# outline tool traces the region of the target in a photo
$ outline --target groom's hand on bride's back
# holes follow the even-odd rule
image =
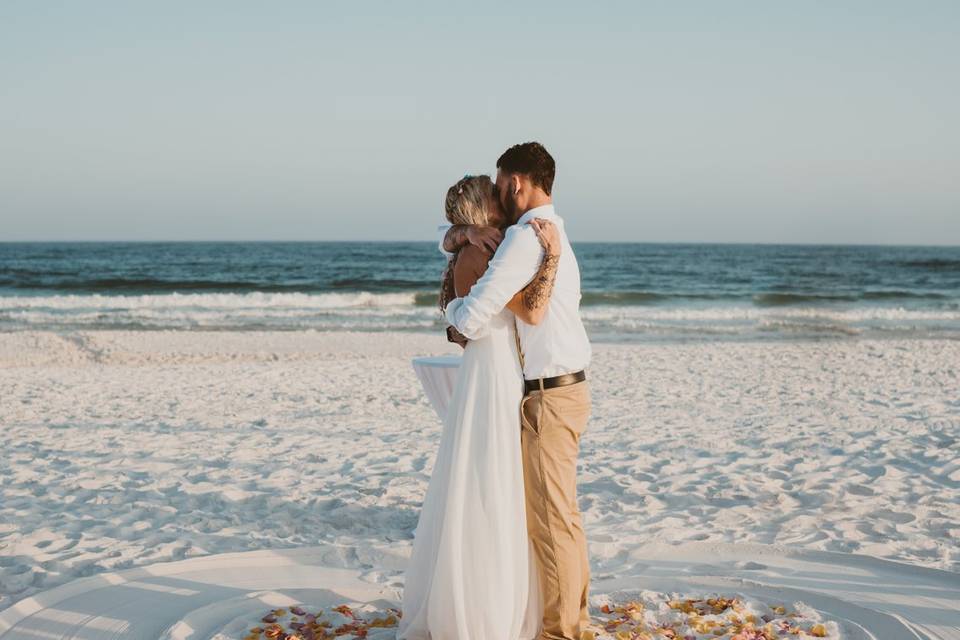
[[[455,327],[451,326],[446,327],[447,340],[450,342],[455,343],[464,348],[465,348],[469,340],[459,332]]]
[[[483,251],[488,256],[493,254],[503,239],[503,234],[501,230],[495,227],[479,225],[453,225],[447,232],[444,238],[443,248],[449,252],[454,252],[467,244],[474,245]]]

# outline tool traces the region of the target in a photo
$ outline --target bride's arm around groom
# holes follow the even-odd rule
[[[484,335],[493,316],[502,311],[516,294],[533,280],[541,264],[543,248],[533,226],[516,224],[507,229],[504,239],[491,260],[484,274],[473,286],[467,296],[454,299],[447,307],[446,318],[461,334],[470,339],[476,339]]]

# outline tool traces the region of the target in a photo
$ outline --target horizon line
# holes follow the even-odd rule
[[[364,244],[413,243],[436,244],[437,240],[401,240],[385,239],[363,240],[305,240],[272,239],[254,240],[204,239],[184,240],[160,239],[156,240],[140,239],[88,240],[0,240],[0,245],[29,244],[272,244]],[[768,246],[867,247],[938,248],[960,248],[960,244],[877,243],[837,242],[786,242],[764,241],[671,241],[571,240],[572,245],[606,244],[615,245],[710,245],[733,246],[763,245]]]

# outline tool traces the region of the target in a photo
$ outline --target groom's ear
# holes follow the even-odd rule
[[[513,196],[518,195],[521,187],[521,180],[519,174],[513,173],[515,174],[511,174],[509,181],[509,187]]]

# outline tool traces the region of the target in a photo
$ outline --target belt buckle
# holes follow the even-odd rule
[[[524,395],[537,391],[543,392],[545,388],[543,382],[544,378],[542,376],[534,379],[524,379],[523,383],[524,389]]]

